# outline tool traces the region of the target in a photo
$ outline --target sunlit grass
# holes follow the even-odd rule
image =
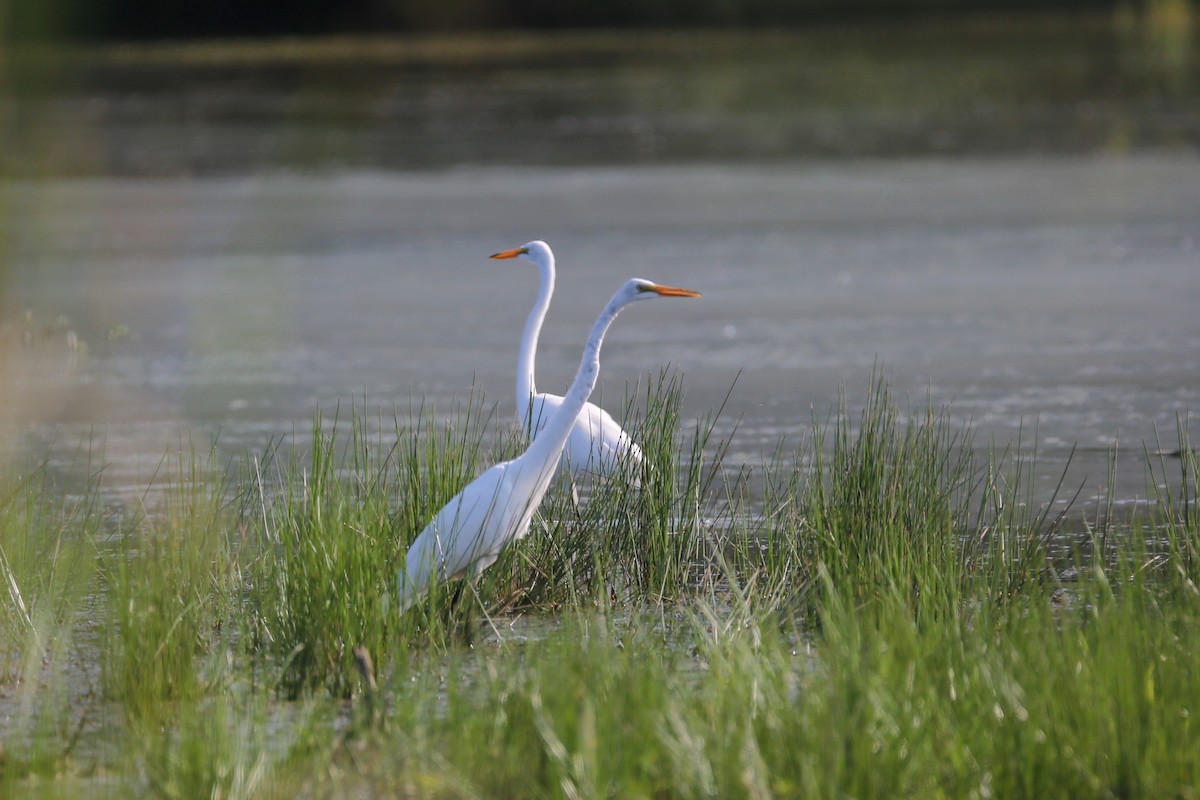
[[[314,421],[311,453],[306,464],[294,453],[255,466],[259,473],[275,468],[283,471],[275,486],[259,484],[255,489],[261,504],[249,514],[251,545],[261,550],[253,563],[251,611],[257,644],[281,670],[279,684],[290,697],[320,685],[337,694],[346,694],[352,665],[350,650],[360,642],[379,652],[392,643],[385,637],[394,621],[387,613],[393,570],[399,545],[392,526],[389,493],[394,490],[394,471],[368,448],[361,425],[355,424],[349,449],[340,448],[336,424],[327,432],[319,415]]]
[[[1168,565],[1173,578],[1190,593],[1200,593],[1200,457],[1191,442],[1188,417],[1182,416],[1177,419],[1176,432],[1176,449],[1172,450],[1160,440],[1155,443],[1155,451],[1146,453],[1149,489],[1153,502],[1150,517],[1151,535],[1160,531],[1165,544],[1162,560]]]
[[[86,626],[95,574],[95,541],[107,520],[91,481],[79,491],[70,493],[57,483],[45,463],[31,464],[18,462],[0,462],[0,709],[0,796],[15,796],[10,789],[29,781],[53,780],[62,770],[82,736],[81,723],[93,701],[94,688],[86,669],[78,668]],[[77,452],[79,466],[90,474],[95,467]]]
[[[105,521],[92,485],[81,493],[64,497],[62,489],[54,485],[45,464],[27,465],[4,464],[0,466],[0,599],[0,677],[20,678],[25,653],[45,654],[60,626],[68,623],[83,601],[86,588],[94,572],[94,538]]]
[[[477,581],[444,583],[402,616],[396,613],[395,572],[409,543],[440,506],[489,464],[521,450],[520,432],[473,397],[447,417],[419,405],[405,412],[317,416],[308,439],[230,460],[184,446],[162,464],[149,506],[109,517],[91,489],[66,502],[43,470],[8,474],[1,507],[4,669],[0,789],[8,796],[118,796],[129,791],[167,797],[818,796],[1188,796],[1200,779],[1200,741],[1190,717],[1200,705],[1200,599],[1197,594],[1196,462],[1182,417],[1176,439],[1149,452],[1150,503],[1117,523],[1109,506],[1071,558],[1069,583],[1046,549],[1065,523],[1061,502],[1033,496],[1031,448],[1024,441],[980,451],[944,410],[899,407],[877,377],[857,414],[847,399],[795,449],[782,444],[753,468],[722,464],[728,445],[712,436],[720,412],[690,423],[680,419],[682,382],[666,373],[632,396],[626,423],[647,456],[640,474],[588,485],[577,508],[564,482],[542,504],[531,532]]]
[[[328,751],[329,764],[307,788],[316,796],[373,795],[396,792],[411,796],[820,796],[841,797],[1186,796],[1200,775],[1199,737],[1189,718],[1200,698],[1195,608],[1164,613],[1139,588],[1119,603],[1099,582],[1074,612],[1031,601],[997,628],[966,615],[934,626],[918,624],[906,609],[880,603],[867,612],[834,601],[822,610],[821,635],[812,638],[751,613],[734,626],[712,625],[723,613],[711,608],[684,611],[669,628],[570,615],[541,642],[486,650],[483,659],[460,651],[445,662],[414,665],[394,679],[395,708],[385,724]]]
[[[158,719],[165,705],[200,699],[218,678],[209,667],[210,660],[220,660],[237,637],[240,620],[240,571],[232,545],[231,531],[237,523],[236,508],[231,508],[231,491],[226,484],[227,470],[218,462],[215,448],[202,457],[186,445],[160,467],[159,479],[169,485],[164,494],[164,507],[152,514],[131,514],[117,544],[101,557],[108,617],[101,661],[102,684],[107,696],[118,701],[131,720]]]
[[[261,796],[270,776],[269,716],[265,695],[246,697],[236,693],[226,693],[199,702],[179,704],[168,725],[136,726],[131,749],[134,763],[126,785],[133,793],[175,800],[204,797],[237,800]],[[286,743],[293,737],[282,728],[274,734]]]
[[[437,510],[496,457],[484,446],[486,415],[481,403],[472,399],[443,422],[423,405],[402,416],[375,420],[374,430],[395,443],[381,448],[364,414],[353,412],[347,429],[316,415],[308,454],[274,452],[254,465],[252,502],[245,519],[254,558],[248,564],[254,641],[280,671],[279,686],[291,697],[320,686],[340,697],[348,694],[356,685],[353,649],[361,645],[386,663],[386,656],[415,636],[430,642],[444,642],[481,610],[479,605],[449,608],[454,587],[436,586],[429,601],[402,618],[397,612],[396,575],[408,546]]]
[[[559,490],[544,503],[534,530],[496,570],[505,582],[504,592],[518,609],[593,608],[679,600],[692,594],[717,533],[715,520],[701,518],[713,495],[711,477],[719,472],[723,447],[709,449],[715,418],[697,420],[689,431],[683,431],[680,416],[683,386],[678,375],[665,373],[648,382],[640,399],[642,412],[628,414],[628,431],[642,449],[644,461],[640,468],[634,465],[604,481],[592,481],[582,502],[576,506],[564,479]]]

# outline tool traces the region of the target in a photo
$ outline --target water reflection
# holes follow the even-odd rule
[[[56,80],[46,88],[44,61],[12,60],[10,102],[0,106],[0,122],[18,147],[5,147],[0,162],[12,172],[61,171],[113,174],[212,174],[266,169],[425,169],[467,165],[582,165],[1000,153],[1125,151],[1131,148],[1196,146],[1200,121],[1191,19],[1185,16],[1121,19],[1077,17],[942,25],[830,27],[791,33],[697,34],[647,33],[352,40],[297,44],[124,48],[54,62]]]

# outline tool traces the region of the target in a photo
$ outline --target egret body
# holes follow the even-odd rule
[[[539,292],[525,323],[516,372],[516,405],[518,418],[530,439],[536,439],[564,402],[564,396],[537,392],[535,370],[536,354],[542,326],[553,295],[556,275],[554,253],[545,242],[536,239],[520,247],[494,254],[491,259],[519,258],[533,263],[539,269]],[[622,472],[636,476],[643,457],[639,447],[610,414],[593,403],[585,402],[576,416],[560,458],[560,468],[572,476],[590,472],[606,477]]]
[[[397,578],[400,607],[402,612],[427,591],[431,583],[467,575],[476,576],[493,563],[508,544],[526,535],[533,513],[549,487],[563,450],[576,427],[577,419],[598,379],[600,346],[610,325],[622,309],[636,302],[661,297],[699,297],[695,291],[658,285],[645,279],[631,279],[621,286],[598,317],[585,344],[580,366],[570,387],[543,424],[541,431],[520,456],[489,468],[449,501],[411,544]]]

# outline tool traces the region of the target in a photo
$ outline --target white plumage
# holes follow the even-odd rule
[[[559,460],[598,377],[600,348],[605,334],[620,310],[635,302],[658,297],[697,297],[697,292],[658,285],[644,279],[631,279],[621,286],[596,320],[585,346],[579,368],[566,396],[546,403],[544,409],[555,409],[543,421],[540,432],[520,456],[489,468],[449,501],[415,539],[398,574],[398,592],[401,612],[426,592],[434,579],[442,581],[469,574],[475,577],[494,562],[507,544],[527,534],[530,520],[551,482]]]
[[[563,404],[564,397],[552,394],[537,392],[535,372],[536,353],[542,326],[553,295],[556,275],[554,254],[548,244],[537,239],[519,247],[492,255],[493,259],[521,258],[538,266],[540,283],[537,298],[527,318],[522,339],[516,374],[516,403],[518,419],[531,438],[536,438],[549,420]],[[587,401],[578,413],[561,455],[559,468],[575,475],[588,472],[607,477],[619,473],[636,477],[643,452],[607,411]]]

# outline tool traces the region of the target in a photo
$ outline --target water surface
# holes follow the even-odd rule
[[[1047,495],[1076,446],[1068,485],[1091,497],[1104,485],[1109,448],[1121,446],[1119,496],[1128,500],[1145,492],[1140,447],[1162,430],[1173,449],[1175,416],[1195,407],[1200,380],[1200,137],[1190,39],[1099,24],[1004,27],[857,29],[750,37],[661,36],[651,44],[523,39],[497,56],[426,61],[379,41],[354,54],[202,62],[145,50],[60,66],[57,84],[14,83],[5,121],[15,146],[5,152],[3,312],[7,327],[4,427],[9,441],[68,449],[83,438],[104,441],[110,489],[129,493],[144,485],[166,451],[216,436],[231,453],[306,429],[313,412],[357,401],[390,409],[424,399],[444,409],[480,390],[507,418],[520,329],[537,287],[528,264],[487,261],[487,254],[543,237],[560,255],[559,284],[539,352],[539,386],[560,393],[569,382],[590,322],[616,286],[631,274],[698,289],[704,300],[637,306],[618,320],[603,350],[602,402],[618,410],[629,387],[669,365],[684,373],[688,417],[712,411],[737,380],[720,432],[740,420],[730,457],[754,464],[783,437],[799,445],[814,412],[824,417],[844,386],[852,406],[861,405],[873,370],[883,369],[903,401],[949,403],[956,418],[977,426],[980,445],[1038,432],[1040,489]],[[67,327],[88,352],[72,350]]]

